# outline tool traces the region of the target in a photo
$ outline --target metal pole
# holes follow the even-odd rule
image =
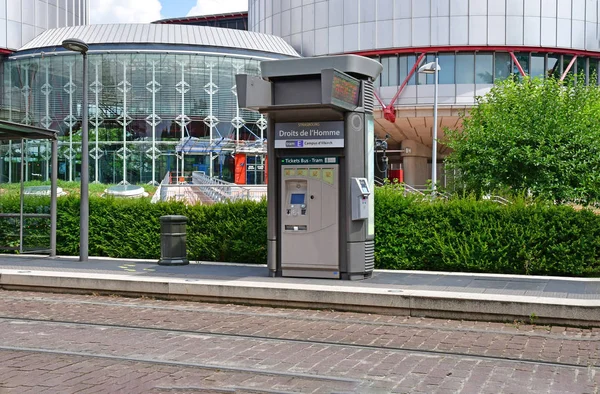
[[[95,98],[95,152],[94,156],[95,162],[95,174],[94,183],[99,183],[99,157],[100,159],[99,150],[99,92],[100,82],[98,79],[98,69],[99,65],[97,62],[95,65],[95,86],[94,88]]]
[[[12,183],[12,161],[13,157],[12,152],[12,141],[9,141],[8,144],[8,159],[9,157],[8,166],[8,183]]]
[[[73,149],[73,142],[72,138],[73,134],[73,115],[72,111],[73,103],[73,77],[72,73],[73,69],[73,64],[69,64],[69,176],[68,178],[70,182],[73,181],[73,156],[74,158]]]
[[[209,65],[209,84],[210,88],[209,97],[209,113],[210,118],[209,141],[209,148],[210,146],[209,155],[209,176],[212,178],[214,174],[213,163],[212,149],[214,120],[213,115],[213,97],[214,93],[213,86],[213,65]]]
[[[24,162],[24,141],[22,138],[20,144],[21,150],[20,155],[21,157],[20,170],[20,218],[19,241],[19,253],[22,254],[23,252],[23,241],[24,233],[23,235],[24,217],[23,213],[24,209],[24,173],[25,169]]]
[[[437,53],[435,58],[434,89],[434,121],[433,130],[432,153],[432,189],[435,195],[436,188],[437,178],[437,135],[438,113],[438,77],[439,73],[438,68],[438,58]]]
[[[80,256],[79,261],[84,262],[88,261],[89,221],[89,146],[88,123],[88,69],[87,65],[88,61],[87,55],[84,51],[83,56],[83,88],[82,111],[82,135],[81,156],[81,187],[80,210]]]
[[[58,160],[58,140],[56,138],[51,141],[51,161],[52,165],[51,172],[51,199],[50,212],[51,216],[50,239],[50,257],[56,257],[57,214],[57,192]]]
[[[156,79],[155,76],[155,70],[156,62],[153,62],[152,65],[152,125],[152,185],[157,185],[156,176],[155,178],[156,170],[156,127],[157,123],[156,114],[156,94],[157,90],[155,84]]]
[[[180,175],[182,180],[184,178],[185,152],[184,154],[185,140],[184,142],[185,135],[185,91],[186,93],[185,86],[185,65],[182,61],[181,66],[181,125],[180,123],[181,129],[181,142],[182,146],[181,155],[181,171]]]
[[[127,148],[126,144],[127,132],[127,124],[128,126],[127,119],[127,89],[126,68],[126,64],[127,63],[123,62],[123,108],[122,112],[123,120],[123,185],[127,185],[127,163],[126,165],[127,157]]]

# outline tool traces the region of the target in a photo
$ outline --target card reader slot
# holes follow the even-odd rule
[[[288,231],[307,231],[307,225],[285,225],[285,230]]]

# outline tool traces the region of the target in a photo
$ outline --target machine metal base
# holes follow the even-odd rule
[[[285,269],[285,267],[282,271],[282,276],[287,277],[295,277],[312,278],[335,279],[339,279],[340,277],[339,271],[325,270],[313,270],[291,269]]]

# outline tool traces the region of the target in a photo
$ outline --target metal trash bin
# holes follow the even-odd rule
[[[161,257],[158,263],[160,265],[185,265],[190,263],[187,258],[186,239],[186,229],[187,217],[179,215],[160,216],[161,240]]]

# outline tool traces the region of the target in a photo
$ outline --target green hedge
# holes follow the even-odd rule
[[[549,275],[583,276],[600,275],[600,217],[589,210],[577,211],[570,207],[541,203],[532,204],[524,201],[517,201],[506,206],[467,198],[435,202],[419,201],[414,197],[405,197],[392,187],[377,188],[375,196],[376,250],[376,268]],[[189,259],[208,261],[231,261],[243,263],[266,263],[266,202],[243,202],[205,206],[189,206],[176,202],[152,204],[148,201],[91,197],[90,202],[90,255],[129,258],[159,259],[160,253],[160,215],[182,214],[189,218],[187,242]],[[58,201],[58,254],[77,255],[79,238],[79,200],[75,197],[61,197]],[[0,212],[17,212],[19,204],[15,196],[0,199]],[[26,208],[30,211],[38,210],[39,202],[27,200]],[[0,241],[7,225],[0,222]]]
[[[390,186],[376,190],[376,267],[390,269],[476,272],[514,274],[577,276],[600,275],[600,217],[589,210],[578,211],[568,206],[558,206],[547,203],[528,203],[522,199],[506,205],[466,198],[437,202],[417,201],[415,197],[404,197]]]
[[[233,261],[243,263],[266,263],[266,202],[242,202],[231,204],[224,204],[187,206],[178,202],[151,204],[148,199],[122,199],[90,197],[89,256],[104,256],[125,258],[158,259],[160,255],[160,215],[184,215],[188,217],[187,236],[188,258],[192,260],[217,261]],[[68,196],[58,198],[57,239],[57,254],[62,255],[79,255],[79,198]],[[19,208],[18,196],[3,197],[0,203],[0,212],[18,212]],[[14,224],[0,219],[0,244],[5,244],[7,240],[3,237]],[[49,200],[44,201],[27,199],[25,211],[32,212],[40,205],[48,206]]]

